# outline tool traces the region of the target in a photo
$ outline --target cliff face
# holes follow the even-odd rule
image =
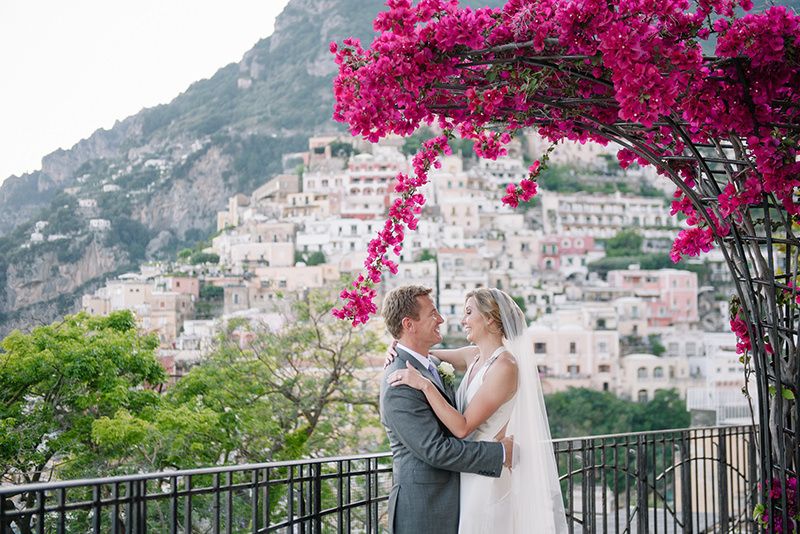
[[[5,310],[27,307],[37,303],[51,299],[59,295],[71,293],[81,286],[113,269],[121,259],[114,251],[93,240],[85,249],[84,253],[75,263],[60,263],[55,252],[49,252],[34,257],[34,261],[26,265],[13,265],[8,268],[7,277]]]
[[[213,146],[197,161],[186,178],[175,180],[169,188],[149,201],[136,206],[133,211],[133,218],[154,228],[169,232],[177,236],[184,236],[190,229],[205,229],[214,225],[216,220],[216,212],[225,208],[228,198],[236,192],[233,184],[220,178],[232,167],[231,157],[223,153],[219,146]]]
[[[126,261],[125,254],[117,249],[104,246],[100,240],[89,236],[81,238],[89,241],[82,246],[82,252],[74,262],[59,262],[58,251],[50,247],[47,251],[37,254],[32,254],[7,267],[4,291],[0,300],[0,316],[3,320],[0,324],[0,338],[15,328],[24,328],[39,324],[52,322],[63,314],[78,311],[82,293],[100,285],[107,274],[113,271]],[[58,246],[66,246],[65,242]]]

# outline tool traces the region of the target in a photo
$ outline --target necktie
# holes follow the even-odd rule
[[[432,375],[435,381],[440,388],[444,390],[444,386],[438,371],[434,365],[433,362],[429,362],[428,369],[429,371]]]

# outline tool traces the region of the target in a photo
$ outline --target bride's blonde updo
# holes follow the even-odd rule
[[[503,337],[508,337],[503,327],[499,304],[489,288],[478,288],[467,293],[465,297],[465,302],[471,297],[475,298],[476,307],[482,316],[493,323]]]

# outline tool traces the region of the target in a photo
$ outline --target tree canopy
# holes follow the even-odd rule
[[[92,425],[100,418],[114,415],[121,410],[142,411],[159,404],[159,394],[151,388],[163,382],[166,374],[153,353],[159,342],[154,336],[138,335],[131,311],[114,312],[107,317],[92,317],[82,313],[64,318],[62,322],[35,328],[29,335],[15,330],[2,341],[0,356],[0,474],[6,482],[35,482],[49,479],[55,469],[78,471],[96,461],[97,450],[92,440]]]

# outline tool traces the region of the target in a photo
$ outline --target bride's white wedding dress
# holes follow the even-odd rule
[[[459,534],[475,533],[482,534],[491,532],[504,533],[511,533],[511,472],[504,468],[500,477],[495,478],[468,473],[461,473],[460,490],[460,509]],[[502,345],[490,357],[467,383],[477,359],[470,365],[456,393],[457,408],[462,413],[480,388],[487,371],[505,349]],[[514,404],[515,396],[497,409],[492,415],[466,438],[477,441],[493,441],[496,434],[508,423]]]
[[[519,374],[518,389],[514,397],[502,405],[466,439],[472,440],[493,440],[498,432],[508,423],[506,435],[513,435],[519,448],[513,473],[504,468],[499,479],[468,473],[461,473],[459,534],[562,534],[567,532],[566,519],[538,374],[532,354],[525,349],[533,344],[527,335],[516,338],[509,346],[499,347],[469,380],[477,360],[470,365],[456,393],[457,410],[463,413],[482,385],[486,373],[502,352],[511,348],[517,356]]]

